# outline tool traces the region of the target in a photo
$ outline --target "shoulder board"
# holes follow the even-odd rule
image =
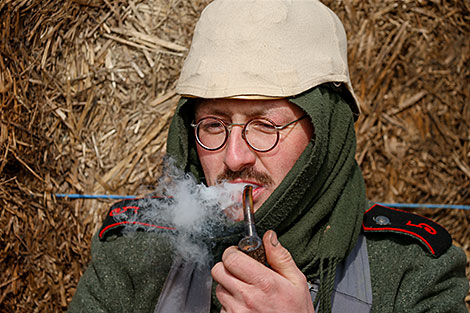
[[[174,230],[176,229],[164,224],[168,223],[162,223],[162,225],[157,225],[155,218],[151,220],[146,216],[145,212],[157,208],[160,201],[165,201],[161,198],[139,198],[141,199],[123,200],[113,204],[107,214],[102,226],[101,227],[98,236],[100,241],[105,241],[108,236],[113,235],[120,235],[122,232],[125,226],[131,224],[137,226],[132,229],[147,231],[154,230]]]
[[[365,233],[377,232],[388,232],[406,235],[418,240],[434,257],[438,257],[446,251],[452,244],[452,238],[445,228],[425,217],[408,212],[375,204],[365,212],[362,228]]]

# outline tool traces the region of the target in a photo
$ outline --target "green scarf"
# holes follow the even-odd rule
[[[334,277],[337,264],[346,257],[354,246],[360,231],[365,201],[365,186],[361,172],[355,160],[356,144],[353,115],[347,103],[341,96],[326,85],[321,85],[289,100],[304,110],[310,117],[315,130],[314,137],[280,185],[257,211],[255,217],[260,234],[269,229],[276,230],[281,244],[290,251],[297,265],[311,282],[315,278],[320,278],[320,287],[316,302],[320,301],[320,312],[331,312],[331,296],[334,285]],[[168,154],[176,159],[178,165],[186,171],[193,173],[197,179],[204,182],[204,176],[197,156],[194,135],[190,124],[194,118],[190,99],[181,98],[169,130],[167,149]],[[215,239],[214,257],[216,262],[220,257],[221,252],[230,245],[235,245],[241,237],[241,225],[239,234]]]

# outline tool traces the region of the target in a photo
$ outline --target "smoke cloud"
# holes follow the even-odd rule
[[[235,222],[228,218],[232,213],[241,210],[241,198],[244,184],[234,184],[223,182],[217,185],[208,187],[203,184],[198,184],[191,174],[185,173],[175,166],[173,160],[169,159],[165,163],[165,170],[152,197],[159,198],[146,198],[138,200],[141,214],[125,218],[131,223],[127,224],[124,233],[128,235],[138,230],[155,231],[155,228],[142,226],[142,223],[172,227],[176,230],[163,232],[170,240],[178,254],[184,259],[188,259],[203,264],[211,261],[209,244],[210,240],[233,226]],[[131,222],[138,220],[140,224],[134,224]]]

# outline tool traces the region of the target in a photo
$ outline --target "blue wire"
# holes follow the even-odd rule
[[[128,196],[116,195],[100,195],[76,194],[64,194],[59,193],[54,195],[59,198],[80,199],[134,199],[138,197],[130,195]]]
[[[378,202],[376,203],[385,206],[396,208],[425,208],[436,209],[440,208],[445,209],[457,209],[470,210],[470,205],[463,205],[441,204],[430,204],[408,203],[380,203]]]
[[[394,208],[427,208],[436,209],[440,208],[445,209],[455,209],[470,210],[470,205],[463,205],[441,204],[429,204],[407,203],[383,203],[377,202],[377,204]],[[129,196],[115,195],[99,195],[77,194],[65,194],[59,193],[54,195],[59,198],[78,199],[134,199],[139,197],[130,195]]]

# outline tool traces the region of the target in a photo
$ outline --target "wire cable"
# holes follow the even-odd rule
[[[396,208],[420,208],[441,209],[453,209],[470,210],[470,205],[443,204],[432,204],[410,203],[385,203],[377,202],[377,204],[389,207]],[[116,200],[131,199],[135,199],[139,196],[129,195],[109,195],[99,194],[95,195],[85,194],[70,194],[58,193],[53,195],[58,198],[79,199],[112,199]]]

